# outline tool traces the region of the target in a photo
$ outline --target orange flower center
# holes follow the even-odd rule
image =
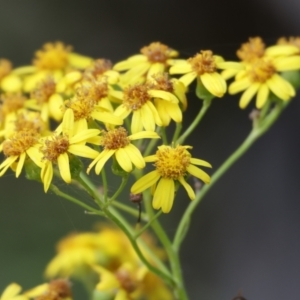
[[[151,99],[151,98],[148,93],[149,87],[148,85],[144,84],[137,84],[124,89],[124,99],[123,103],[125,107],[129,109],[134,111],[140,109],[145,103]]]
[[[137,282],[134,280],[133,279],[130,273],[125,269],[119,269],[115,274],[115,275],[119,282],[123,290],[124,289],[127,293],[131,294],[130,293],[134,292],[137,287]]]
[[[112,69],[112,63],[110,60],[104,59],[97,59],[93,64],[91,67],[87,68],[84,74],[87,76],[92,75],[96,80],[98,76],[100,76],[107,71]]]
[[[52,77],[48,77],[47,79],[39,83],[35,89],[31,92],[31,97],[32,99],[36,99],[39,104],[41,105],[49,101],[50,96],[51,96],[55,93],[56,89],[56,85],[53,78]]]
[[[205,73],[213,73],[216,71],[217,67],[215,60],[213,56],[213,52],[209,50],[205,50],[207,51],[202,51],[194,56],[194,57],[188,59],[188,62],[192,65],[192,69],[199,75],[201,75]]]
[[[249,42],[242,44],[240,48],[237,52],[237,56],[238,56],[240,60],[247,62],[251,62],[254,60],[263,56],[265,51],[265,45],[260,37],[257,37],[253,38],[249,38]]]
[[[71,46],[66,46],[62,43],[61,42],[58,42],[54,43],[46,43],[41,50],[38,50],[35,54],[35,59],[33,60],[33,64],[39,69],[56,70],[65,68],[68,64],[68,55],[71,50]]]
[[[105,149],[112,150],[123,148],[130,144],[130,140],[127,133],[126,129],[124,127],[120,127],[109,131],[103,131],[102,136],[101,144]]]
[[[270,78],[276,73],[276,70],[272,63],[270,61],[262,60],[264,59],[259,59],[252,64],[251,69],[247,72],[249,72],[250,79],[252,82],[256,82],[263,83],[267,81]]]
[[[168,75],[166,72],[165,74],[161,74],[153,75],[154,82],[151,83],[150,88],[150,89],[154,89],[166,91],[171,93],[174,91],[173,84],[171,80],[169,80]]]
[[[153,42],[155,43],[152,43],[148,46],[143,47],[140,51],[143,55],[147,56],[149,62],[156,63],[154,62],[166,63],[166,60],[170,58],[171,56],[171,54],[174,50],[165,45],[158,42]]]
[[[15,112],[24,107],[24,102],[25,104],[26,97],[21,95],[22,94],[9,94],[5,95],[1,95],[0,100],[2,102],[1,109],[1,115],[5,116],[10,113],[13,112]]]
[[[36,131],[26,130],[22,131],[20,131],[15,133],[12,137],[8,139],[3,142],[3,152],[6,157],[13,156],[18,156],[25,152],[31,147],[37,144],[39,136]]]
[[[44,147],[41,148],[41,152],[45,155],[44,156],[43,158],[48,160],[52,162],[56,162],[60,154],[66,153],[69,147],[69,141],[68,137],[64,136],[53,136],[55,137],[46,140],[45,143]]]
[[[46,125],[39,114],[35,114],[33,115],[26,113],[28,114],[23,113],[25,114],[19,114],[15,122],[15,131],[20,131],[24,130],[40,133],[46,128]]]
[[[156,169],[160,175],[164,178],[176,180],[186,174],[186,170],[190,163],[191,154],[187,151],[185,147],[179,145],[175,147],[177,148],[173,148],[169,146],[160,146],[156,153],[157,159],[155,163]]]

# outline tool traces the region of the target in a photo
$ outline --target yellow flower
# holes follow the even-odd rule
[[[142,81],[146,78],[151,78],[152,74],[163,73],[170,64],[174,57],[178,56],[178,52],[172,49],[165,45],[158,42],[154,42],[149,45],[144,47],[140,50],[141,54],[135,55],[130,57],[126,60],[120,62],[116,64],[113,68],[114,70],[121,71],[128,70],[122,77],[122,81],[127,84],[132,84],[137,82]]]
[[[44,185],[44,190],[46,193],[52,181],[53,173],[53,163],[57,163],[61,177],[67,183],[71,183],[71,176],[69,162],[69,153],[75,155],[88,158],[95,158],[98,154],[98,152],[85,145],[88,139],[92,138],[98,135],[100,131],[96,129],[77,130],[79,129],[74,127],[74,115],[72,109],[67,109],[64,115],[61,128],[62,130],[61,134],[54,133],[52,136],[42,140],[43,145],[40,150],[43,155],[43,161],[41,173],[41,178]]]
[[[28,300],[28,297],[27,297],[23,295],[19,295],[22,289],[19,285],[15,283],[11,283],[11,284],[7,286],[3,292],[0,297],[0,300]]]
[[[140,84],[141,83],[126,87],[120,95],[120,99],[124,102],[115,109],[115,115],[122,117],[124,119],[129,116],[132,111],[131,132],[135,133],[139,132],[144,129],[147,131],[155,131],[155,125],[162,126],[163,124],[159,116],[158,112],[156,108],[152,102],[152,98],[157,98],[174,103],[178,103],[177,97],[168,91],[156,90],[151,88],[151,83],[146,83]]]
[[[132,261],[135,255],[130,243],[125,234],[120,230],[107,226],[101,226],[99,232],[92,233],[88,233],[73,234],[64,238],[58,243],[56,256],[51,260],[46,269],[45,273],[48,278],[63,277],[78,277],[85,276],[86,273],[93,272],[92,267],[94,265],[102,265],[110,269],[117,269],[120,265],[126,261]]]
[[[290,55],[297,48],[292,46],[279,45],[267,48],[263,57],[254,60],[246,65],[246,69],[237,74],[234,82],[229,87],[229,93],[234,94],[243,91],[239,104],[242,109],[246,107],[254,96],[256,93],[256,106],[258,109],[262,108],[268,99],[271,92],[277,96],[281,100],[286,101],[295,95],[295,90],[292,85],[279,74],[279,72],[300,69],[300,56]]]
[[[185,74],[179,80],[183,82],[185,86],[188,86],[197,78],[211,94],[217,97],[222,97],[226,91],[227,87],[226,82],[223,78],[217,71],[217,69],[238,69],[240,70],[244,68],[240,63],[232,62],[226,62],[222,57],[214,55],[212,51],[206,50],[207,51],[202,51],[193,57],[186,60],[174,60],[174,65],[170,69],[170,74]]]
[[[117,161],[121,168],[127,172],[131,172],[133,168],[133,164],[136,168],[141,169],[145,167],[145,163],[143,158],[139,149],[131,143],[131,141],[143,138],[159,138],[156,132],[150,131],[144,131],[127,136],[127,131],[122,127],[110,130],[102,132],[101,140],[100,144],[104,149],[94,160],[88,167],[87,173],[89,173],[91,168],[96,164],[95,170],[97,175],[99,174],[107,160],[114,155]]]
[[[154,97],[154,104],[156,108],[160,118],[162,122],[162,126],[168,126],[172,118],[177,124],[182,122],[182,111],[179,105],[180,102],[184,111],[187,106],[187,101],[185,93],[186,92],[186,88],[183,83],[176,79],[169,79],[167,73],[163,74],[157,74],[152,76],[153,78],[150,83],[150,87],[149,94]],[[171,101],[165,100],[170,98],[169,93],[175,95],[175,98],[171,99]],[[161,95],[168,95],[163,98],[161,98]],[[178,101],[176,102],[177,97]]]
[[[42,156],[39,150],[39,134],[36,130],[32,129],[25,129],[20,131],[15,132],[12,136],[4,141],[2,145],[3,152],[6,158],[0,165],[0,176],[2,176],[7,170],[10,166],[15,172],[17,178],[21,174],[24,164],[27,158],[30,158],[37,166],[42,167]]]
[[[0,89],[6,92],[17,92],[21,90],[22,86],[22,82],[19,76],[13,73],[12,66],[11,62],[9,60],[5,59],[0,59]]]
[[[186,182],[185,177],[188,173],[200,179],[206,183],[210,183],[210,176],[194,165],[208,167],[212,166],[206,161],[191,157],[191,156],[187,149],[193,148],[190,146],[184,146],[178,145],[174,148],[170,146],[163,145],[158,147],[156,154],[145,158],[145,162],[154,162],[156,170],[152,171],[136,181],[131,188],[131,193],[136,194],[140,193],[152,186],[154,193],[152,205],[156,210],[161,208],[164,213],[168,213],[171,209],[173,204],[175,191],[175,181],[181,183],[187,192],[191,200],[195,199],[195,194],[191,186]]]

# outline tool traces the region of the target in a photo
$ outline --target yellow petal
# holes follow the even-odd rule
[[[131,132],[134,134],[138,132],[142,131],[143,127],[143,125],[141,113],[141,109],[138,110],[134,111],[133,110],[131,125]]]
[[[273,61],[276,70],[281,71],[299,70],[300,68],[300,57],[298,54],[297,56],[283,57],[281,57]]]
[[[131,188],[131,192],[134,194],[137,194],[142,192],[153,185],[158,181],[160,177],[159,173],[155,170],[145,175],[139,179],[133,184]]]
[[[17,164],[16,173],[16,177],[18,178],[21,173],[22,169],[23,168],[26,156],[26,152],[24,152],[19,156],[19,160]]]
[[[84,69],[92,64],[93,60],[92,58],[79,54],[72,52],[73,53],[69,53],[68,56],[69,64],[74,67],[81,69]]]
[[[145,167],[145,162],[139,150],[134,145],[130,144],[123,149],[126,151],[126,152],[132,163],[139,169],[141,169]]]
[[[41,180],[43,181],[44,187],[44,192],[46,193],[48,190],[50,186],[53,176],[53,168],[52,163],[47,161],[43,166],[41,170]]]
[[[178,178],[178,180],[183,186],[187,192],[190,199],[193,200],[195,199],[195,193],[191,186],[187,183],[183,177],[179,177],[181,178]]]
[[[244,109],[246,107],[257,92],[261,84],[259,83],[253,83],[242,95],[240,99],[240,100],[239,104],[240,108]]]
[[[9,92],[11,93],[20,91],[22,87],[22,82],[19,76],[12,74],[9,75],[4,77],[1,81],[1,89],[5,91],[5,92]]]
[[[160,138],[160,137],[156,132],[152,131],[142,131],[135,133],[127,137],[131,140],[135,140],[145,138],[149,138],[153,139],[156,138]]]
[[[130,172],[132,171],[132,164],[130,158],[124,148],[120,148],[115,151],[115,155],[118,162],[122,169],[129,173]]]
[[[88,129],[77,133],[72,137],[69,139],[69,143],[72,144],[80,143],[84,142],[88,139],[98,135],[100,132],[100,130],[96,129]]]
[[[199,168],[191,164],[187,167],[187,171],[192,175],[200,179],[205,183],[209,183],[210,181],[210,176],[202,170]]]
[[[194,81],[197,76],[197,73],[195,72],[190,72],[186,74],[179,78],[179,81],[183,83],[185,87],[187,87]]]
[[[154,209],[162,209],[163,213],[169,213],[173,205],[175,190],[175,185],[173,180],[171,179],[161,178],[157,185],[154,195],[152,205]]]
[[[48,103],[50,116],[54,118],[56,121],[60,121],[62,119],[63,115],[62,106],[63,108],[63,101],[64,101],[61,95],[57,94],[52,94],[54,95],[50,96],[49,101]]]
[[[58,167],[62,178],[66,183],[70,183],[71,181],[71,176],[69,162],[69,158],[67,153],[63,153],[59,155],[57,159]]]
[[[95,111],[91,114],[92,118],[107,124],[118,125],[122,125],[123,123],[123,119],[119,116],[114,115],[111,113],[102,111],[100,112]]]
[[[129,69],[130,69],[138,64],[145,62],[147,62],[148,59],[147,58],[145,55],[134,55],[126,60],[119,62],[118,63],[114,65],[113,69],[119,71],[123,71]]]
[[[12,284],[8,285],[4,291],[1,296],[1,300],[9,300],[18,294],[22,290],[21,286],[15,283],[10,283]]]
[[[147,79],[148,79],[152,80],[153,76],[152,78],[153,75],[161,74],[163,73],[165,69],[165,65],[162,63],[156,62],[158,63],[153,63],[150,67],[147,74]]]
[[[63,117],[62,124],[62,132],[68,136],[70,136],[69,137],[73,135],[74,123],[74,113],[72,109],[68,108],[65,112]]]
[[[100,154],[99,158],[100,156],[100,158],[97,163],[95,169],[96,174],[99,174],[101,171],[104,165],[107,161],[115,152],[115,150],[105,150]]]
[[[229,94],[235,94],[242,91],[246,89],[252,84],[249,78],[244,78],[239,80],[238,80],[230,84],[229,88],[228,90]]]
[[[203,160],[195,158],[191,158],[190,160],[190,164],[191,162],[192,164],[206,167],[212,168],[211,164]]]
[[[257,95],[256,102],[256,106],[258,109],[262,108],[268,99],[269,93],[269,89],[267,85],[268,84],[261,84],[261,85],[258,90]]]
[[[31,160],[38,166],[41,168],[43,164],[42,162],[43,156],[42,152],[40,152],[38,148],[34,147],[30,147],[26,152]]]
[[[186,61],[181,61],[176,63],[170,68],[169,73],[172,74],[183,74],[188,73],[193,71],[191,64]]]
[[[70,145],[68,149],[68,153],[69,152],[77,156],[79,156],[94,159],[99,155],[99,152],[87,146],[83,145]]]
[[[266,83],[271,91],[276,95],[276,96],[285,101],[289,100],[291,96],[294,96],[295,92],[294,88],[292,87],[290,83],[289,83],[277,74],[274,74]]]
[[[148,103],[144,104],[140,110],[141,117],[141,123],[146,130],[149,131],[155,131],[155,122],[154,117],[151,110],[147,104]],[[156,113],[158,116],[157,110]],[[132,133],[137,133],[135,132],[134,132]]]
[[[295,54],[299,52],[299,48],[293,45],[273,45],[275,46],[268,47],[265,51],[265,55],[268,56],[287,56]]]
[[[202,82],[206,89],[213,95],[217,97],[222,97],[226,91],[227,87],[226,82],[222,76],[218,73],[216,72],[214,73],[205,73],[200,76]]]
[[[166,91],[156,90],[149,90],[148,93],[151,96],[155,98],[159,98],[164,100],[169,101],[173,103],[177,103],[179,102],[176,96],[171,93]]]

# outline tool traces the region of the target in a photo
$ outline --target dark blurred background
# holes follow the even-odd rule
[[[213,300],[218,299],[231,300],[241,289],[247,300],[278,300],[299,298],[300,262],[299,258],[300,248],[299,232],[300,228],[299,154],[300,150],[300,104],[298,95],[272,129],[218,182],[197,209],[181,254],[186,282],[191,299]],[[295,0],[244,0],[176,1],[108,0],[104,1],[80,0],[26,0],[0,0],[0,57],[10,58],[17,66],[30,63],[34,52],[46,42],[60,40],[73,46],[76,51],[96,58],[105,57],[115,62],[138,52],[141,47],[153,41],[160,41],[178,50],[185,57],[191,56],[201,49],[210,49],[228,59],[234,59],[236,49],[250,37],[260,35],[267,43],[272,44],[281,36],[299,35],[300,23],[299,12],[300,4]],[[0,290],[14,280],[27,289],[42,282],[42,275],[45,265],[54,255],[54,246],[58,239],[73,231],[90,230],[98,219],[84,214],[82,210],[49,193],[45,196],[39,183],[27,181],[23,178],[16,180],[10,171],[0,181]],[[238,107],[238,96],[214,100],[212,108],[197,131],[187,142],[194,145],[193,156],[202,158],[212,163],[215,170],[242,141],[252,126],[248,116],[252,108],[242,111]],[[186,195],[182,193],[175,203],[172,213],[161,217],[166,225],[169,234],[173,235],[181,212],[188,202]],[[191,118],[201,106],[192,91],[189,96],[189,113]]]

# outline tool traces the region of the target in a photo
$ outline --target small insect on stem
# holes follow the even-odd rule
[[[138,225],[141,221],[142,206],[141,203],[143,199],[143,197],[142,193],[136,194],[130,193],[130,201],[133,203],[137,204],[139,213],[138,216],[137,224],[138,222]]]

